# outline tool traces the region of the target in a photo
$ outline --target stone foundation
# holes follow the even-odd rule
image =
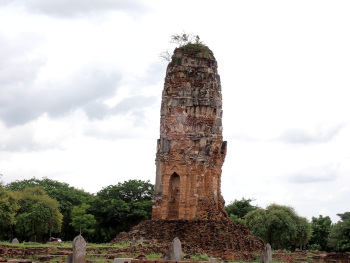
[[[254,253],[261,253],[266,245],[260,238],[250,235],[248,229],[242,224],[226,220],[217,221],[213,220],[149,220],[140,223],[138,226],[134,227],[127,233],[121,233],[112,241],[115,242],[145,240],[152,243],[169,244],[175,237],[179,238],[182,244],[183,252],[187,254],[206,254],[211,257],[236,260],[241,259],[251,259],[255,258]]]

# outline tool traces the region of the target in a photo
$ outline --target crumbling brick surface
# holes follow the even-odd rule
[[[323,257],[323,262],[335,262],[350,263],[350,253],[330,253]]]
[[[275,261],[290,262],[294,262],[294,255],[285,253],[282,253],[278,254],[272,254],[272,259]]]
[[[226,144],[222,137],[222,99],[220,78],[217,71],[217,63],[211,51],[207,47],[200,53],[186,51],[184,48],[177,48],[174,52],[173,61],[167,67],[161,106],[160,137],[157,144],[156,165],[156,179],[152,219],[209,219],[218,220],[229,217],[224,208],[224,202],[221,192],[221,170],[226,154]]]
[[[214,221],[216,220],[149,220],[141,223],[137,226],[132,228],[130,232],[119,234],[112,242],[133,241],[142,239],[149,240],[155,243],[168,244],[176,237],[181,240],[184,252],[188,254],[201,254],[205,253],[210,256],[218,258],[237,260],[246,260],[255,258],[252,252],[259,253],[264,249],[265,245],[261,239],[250,235],[248,230],[243,224],[232,222],[228,220]]]

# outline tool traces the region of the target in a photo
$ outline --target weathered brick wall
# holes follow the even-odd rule
[[[160,139],[158,140],[156,160],[156,178],[155,193],[153,201],[153,219],[214,219],[219,220],[227,215],[224,209],[224,202],[221,192],[221,170],[226,154],[226,142],[223,142],[222,133],[222,102],[220,78],[217,71],[217,63],[211,51],[207,49],[205,54],[201,53],[196,54],[187,52],[183,49],[177,48],[174,52],[174,62],[169,63],[166,73],[164,88],[162,95],[160,130]]]

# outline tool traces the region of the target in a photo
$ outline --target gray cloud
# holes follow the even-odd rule
[[[30,128],[24,127],[17,127],[6,131],[10,135],[5,138],[0,138],[0,150],[8,152],[17,152],[38,151],[50,149],[56,149],[61,148],[60,142],[56,140],[52,142],[42,142],[42,143],[35,141],[33,132]]]
[[[66,114],[80,107],[92,116],[101,118],[106,115],[104,106],[102,106],[102,100],[114,94],[117,88],[118,83],[122,77],[116,73],[108,75],[95,68],[88,68],[69,78],[59,83],[47,83],[39,87],[34,85],[34,83],[27,83],[25,88],[23,85],[15,86],[14,90],[10,87],[1,90],[0,107],[0,119],[8,126],[20,125],[30,121],[38,117],[43,113],[47,113],[51,116],[56,117]],[[95,113],[93,110],[99,108]]]
[[[335,164],[328,164],[323,166],[317,167],[310,167],[306,169],[297,172],[288,176],[288,181],[299,184],[310,183],[324,182],[333,181],[337,178],[339,171],[339,165]]]
[[[35,79],[41,66],[43,66],[46,62],[45,58],[36,55],[35,49],[42,40],[39,35],[31,33],[24,33],[11,39],[4,35],[0,32],[0,64],[1,68],[0,73],[1,96],[0,99],[8,97],[1,92],[3,90],[8,87],[15,88],[14,85],[22,86],[26,83],[31,82]]]
[[[133,96],[135,97],[130,97],[123,100],[114,107],[112,108],[112,112],[118,114],[125,113],[131,111],[131,110],[136,112],[145,107],[150,106],[156,102],[157,98],[154,96],[149,97],[141,96]]]
[[[313,131],[308,131],[302,128],[297,128],[291,129],[283,133],[283,134],[277,139],[288,143],[297,144],[323,143],[330,141],[347,125],[343,123],[341,124],[334,124],[326,126],[327,125],[321,125],[314,127]]]
[[[96,126],[90,126],[84,133],[89,136],[96,137],[113,140],[117,139],[128,138],[133,138],[138,137],[139,128],[143,129],[147,124],[145,120],[147,119],[145,115],[145,108],[151,107],[155,105],[158,101],[155,96],[146,97],[142,96],[136,96],[134,97],[130,97],[123,100],[113,108],[107,111],[103,108],[102,110],[106,116],[117,115],[123,115],[128,116],[128,119],[132,124],[134,128],[131,130],[127,128],[131,127],[121,127],[117,125],[112,130],[108,128],[107,129]],[[95,105],[94,107],[100,108]]]
[[[136,126],[143,124],[144,117],[144,108],[153,106],[157,102],[157,98],[154,96],[147,97],[143,96],[136,96],[132,97],[126,98],[119,103],[115,106],[111,108],[108,107],[104,104],[98,102],[94,102],[90,103],[84,107],[84,110],[87,114],[89,118],[94,119],[101,119],[113,115],[123,115],[131,113],[133,121]]]
[[[164,81],[166,70],[167,64],[163,61],[157,60],[149,65],[147,69],[147,73],[146,77],[142,80],[143,82],[152,83],[152,84],[156,83],[160,81]]]
[[[9,4],[22,6],[32,12],[53,16],[62,17],[78,17],[88,15],[95,15],[102,12],[111,11],[124,11],[134,13],[138,15],[150,9],[143,1],[139,0],[73,0],[75,1],[69,0],[49,1],[45,0],[0,0],[0,5],[7,5]]]

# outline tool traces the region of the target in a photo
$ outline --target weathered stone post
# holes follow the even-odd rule
[[[272,261],[272,256],[271,245],[268,243],[267,242],[265,249],[264,258],[264,262],[267,263],[271,263]]]
[[[16,238],[14,238],[11,243],[15,244],[19,244],[19,240]]]
[[[182,260],[182,256],[181,241],[176,237],[175,237],[172,242],[172,260],[176,261],[180,261]]]
[[[86,251],[86,242],[82,236],[80,235],[79,235],[73,239],[73,263],[85,263],[86,261],[85,255]]]

